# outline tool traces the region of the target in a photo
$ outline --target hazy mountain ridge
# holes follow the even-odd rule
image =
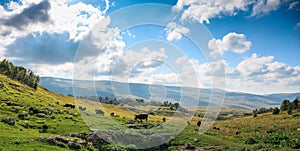
[[[69,79],[54,78],[50,77],[42,77],[39,84],[52,91],[62,94],[69,95],[73,95],[73,86],[77,88],[74,91],[77,96],[88,96],[95,95],[94,90],[96,90],[98,96],[106,97],[115,97],[114,93],[115,94],[126,97],[127,94],[130,94],[137,98],[141,98],[148,99],[152,96],[149,95],[151,89],[156,89],[155,86],[146,84],[132,83],[127,84],[125,83],[105,81],[81,81],[77,80],[73,81]],[[275,106],[279,106],[284,99],[294,100],[296,97],[300,96],[300,93],[281,93],[277,94],[261,95],[246,93],[231,92],[225,91],[225,99],[223,105],[225,107],[246,109],[250,109],[264,107]],[[187,106],[194,104],[189,101],[196,101],[197,96],[193,95],[198,91],[200,95],[198,103],[199,106],[207,106],[209,102],[211,94],[211,89],[201,89],[184,87],[184,88],[173,86],[165,86],[166,94],[166,98],[175,100],[176,101],[180,101],[180,95]],[[111,87],[117,88],[116,87],[120,88],[125,91],[120,93],[120,90],[115,90]],[[181,89],[185,90],[183,95],[181,96]],[[130,88],[126,91],[127,85]],[[163,87],[157,86],[158,89]],[[93,87],[96,86],[96,89]]]

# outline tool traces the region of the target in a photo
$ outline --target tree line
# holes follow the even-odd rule
[[[27,70],[26,68],[18,66],[16,66],[11,62],[5,59],[0,62],[0,74],[7,76],[12,79],[24,84],[27,85],[32,88],[37,89],[38,84],[40,80],[39,76],[34,74],[31,70]]]
[[[288,100],[283,100],[280,107],[278,108],[279,107],[271,108],[261,108],[253,110],[253,113],[252,113],[255,118],[258,115],[256,114],[261,114],[265,113],[272,112],[272,114],[279,114],[280,112],[287,111],[288,114],[292,114],[293,110],[300,110],[300,98],[298,97],[291,102]],[[248,115],[247,113],[246,117]]]

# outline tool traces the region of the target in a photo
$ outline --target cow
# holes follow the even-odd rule
[[[166,123],[166,118],[165,117],[162,119],[164,123],[165,121]]]
[[[110,115],[114,117],[114,113],[113,111]]]
[[[101,110],[99,110],[95,109],[95,113],[97,114],[104,115],[104,112]]]
[[[201,121],[198,121],[197,124],[198,127],[200,127],[201,123]]]
[[[79,106],[79,110],[82,111],[86,111],[86,107]]]
[[[68,107],[66,108],[70,107],[72,109],[76,108],[75,107],[75,105],[71,104],[66,104],[62,107]]]
[[[148,114],[136,114],[134,118],[136,121],[138,119],[142,122],[143,119],[146,119],[146,124],[148,120]]]

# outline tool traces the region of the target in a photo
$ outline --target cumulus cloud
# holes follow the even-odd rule
[[[40,3],[31,5],[27,8],[26,8],[19,14],[14,15],[5,20],[2,21],[4,25],[14,27],[19,30],[23,30],[24,28],[24,26],[29,26],[27,25],[37,23],[39,22],[44,23],[49,21],[50,19],[49,11],[51,7],[49,1],[47,0],[45,0],[41,2]]]
[[[29,63],[31,64],[25,65],[29,68],[36,73],[37,73],[41,76],[49,76],[49,75],[62,78],[72,78],[72,71],[74,70],[70,70],[74,68],[74,64],[72,63],[65,63],[57,65],[45,64],[33,64]]]
[[[258,57],[258,55],[254,53],[250,58],[244,60],[240,63],[238,64],[236,69],[243,75],[246,77],[247,76],[252,76],[264,74],[268,72],[268,64],[271,63],[274,58],[273,56],[262,57]]]
[[[172,22],[168,23],[168,24],[165,30],[166,30],[167,35],[167,39],[168,41],[179,40],[183,37],[181,36],[190,32],[190,30],[188,28],[177,24],[175,22]]]
[[[254,4],[253,9],[251,16],[262,16],[267,14],[278,9],[281,3],[281,0],[259,0]]]
[[[247,40],[245,35],[243,34],[238,34],[234,32],[231,32],[226,35],[221,39],[213,39],[209,41],[208,46],[212,51],[212,55],[213,55],[219,52],[222,54],[225,52],[230,50],[236,53],[243,53],[247,51],[251,48],[252,44],[251,42]]]
[[[230,1],[210,0],[179,0],[174,8],[177,11],[183,11],[182,13],[181,20],[186,20],[190,19],[197,22],[204,23],[204,22],[208,23],[210,22],[209,20],[223,15],[227,15],[231,16],[236,15],[238,11],[243,11],[247,10],[247,6],[251,4],[253,0],[248,0]]]
[[[250,92],[259,94],[272,93],[292,92],[296,92],[300,87],[300,66],[293,67],[281,62],[274,61],[274,56],[260,56],[256,54],[252,54],[251,58],[247,58],[241,62],[235,67],[232,69],[235,73],[235,76],[227,76],[227,81],[228,85],[227,86],[229,90],[235,91],[239,91]]]
[[[161,65],[161,64],[167,57],[165,53],[165,50],[162,48],[158,50],[150,50],[147,46],[140,51],[128,50],[124,53],[120,54],[116,57],[114,54],[110,55],[101,55],[101,58],[102,62],[97,65],[100,67],[98,71],[101,73],[102,72],[106,72],[110,73],[114,76],[130,76],[130,74],[139,74],[149,72],[153,72],[155,68]]]
[[[202,87],[210,88],[214,85],[216,87],[220,86],[224,79],[224,71],[226,75],[226,85],[225,89],[229,91],[240,92],[249,92],[259,94],[290,92],[296,92],[300,87],[300,66],[290,66],[282,62],[274,61],[274,56],[260,56],[254,53],[250,57],[243,60],[236,66],[230,67],[225,60],[220,60],[212,62],[204,63],[199,63],[199,61],[194,59],[189,59],[185,57],[179,57],[174,61],[179,65],[183,65],[183,76],[190,76],[194,74],[197,76],[198,86],[204,88]],[[194,83],[195,86],[195,80]]]
[[[241,12],[245,12],[250,11],[251,13],[250,17],[263,16],[268,14],[273,11],[277,10],[283,2],[280,0],[240,0],[236,1],[230,0],[231,1],[213,0],[178,0],[176,5],[174,6],[174,10],[181,13],[181,19],[182,21],[186,20],[190,20],[195,21],[201,23],[210,23],[210,19],[217,18],[224,16],[234,16]],[[290,8],[295,8],[298,4],[298,2],[290,3]]]
[[[84,36],[87,35],[90,29],[95,26],[98,21],[103,18],[104,14],[99,8],[92,5],[79,2],[72,4],[68,4],[66,0],[53,0],[49,1],[33,0],[22,0],[18,3],[12,1],[7,4],[7,10],[0,6],[0,13],[2,18],[0,22],[0,44],[6,46],[12,43],[19,38],[25,37],[31,34],[42,33],[46,32],[51,34],[56,33],[61,34],[66,32],[69,33],[69,39],[76,42],[83,39]],[[107,4],[105,11],[109,6]],[[15,31],[15,28],[20,29]],[[7,43],[9,40],[11,43]]]
[[[8,59],[13,58],[13,60],[22,62],[26,63],[27,62],[39,64],[62,64],[66,62],[73,62],[76,50],[79,44],[79,42],[75,43],[69,39],[69,33],[58,34],[52,33],[54,34],[45,33],[34,35],[29,35],[25,37],[17,39],[15,42],[7,47],[8,50],[5,55]]]

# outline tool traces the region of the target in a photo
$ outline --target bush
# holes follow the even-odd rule
[[[256,144],[257,142],[254,138],[250,137],[251,138],[247,138],[245,142],[245,144]]]
[[[273,110],[272,114],[275,115],[280,113],[280,112],[279,108],[275,107]]]
[[[41,133],[45,133],[49,128],[49,126],[45,124],[43,125],[42,126],[40,132]]]

